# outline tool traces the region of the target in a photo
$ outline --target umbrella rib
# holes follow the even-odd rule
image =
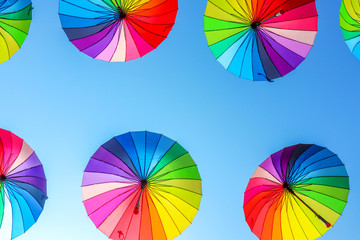
[[[35,186],[28,183],[25,183],[14,180],[9,180],[8,182],[9,184],[14,186],[15,188],[15,186],[22,189],[27,192],[34,198],[41,208],[43,208],[42,204],[38,202],[35,196],[30,192],[26,189],[20,186],[18,183],[21,183],[30,185],[35,188],[39,190],[43,195],[41,198],[41,199],[46,198],[47,200],[47,194],[46,194],[41,190]]]
[[[132,175],[126,171],[119,167],[113,164],[109,163],[97,158],[93,157],[90,157],[93,159],[97,161],[102,162],[106,164],[114,167],[120,170],[124,173],[128,175],[129,177],[129,179],[138,180],[140,179],[132,172],[130,168],[127,168],[135,175]],[[122,160],[118,158],[121,161],[128,167]]]
[[[130,15],[128,21],[133,28],[136,29],[133,27],[133,23],[134,24],[145,31],[157,36],[161,37],[162,38],[166,38],[167,34],[166,36],[155,33],[144,28],[138,24],[133,21],[131,21],[132,19],[133,18],[137,20],[138,21],[140,21]],[[141,36],[140,33],[139,35]],[[145,40],[144,37],[143,39]],[[146,42],[148,43],[147,40]],[[171,25],[170,23],[169,25]]]
[[[246,15],[246,19],[244,18],[247,22],[251,22],[252,18],[248,13],[249,11],[249,9],[247,9],[247,11],[245,11],[245,9],[241,6],[239,5],[237,1],[235,1],[237,4],[243,11]],[[244,16],[239,12],[230,4],[229,0],[226,0],[226,1],[231,8],[237,13],[240,14],[237,16]],[[247,8],[249,7],[248,6],[246,1],[245,1]]]
[[[286,39],[297,42],[301,43],[305,45],[312,46],[312,45],[302,42],[298,41],[294,39],[289,38],[278,34],[274,32],[272,32],[266,29],[262,29],[263,32],[268,32],[268,31],[275,35],[283,38]],[[299,31],[301,30],[296,30]],[[309,30],[308,32],[310,32]],[[312,30],[311,32],[313,32]]]
[[[270,193],[264,197],[260,200],[256,202],[256,205],[263,200],[267,200],[265,202],[265,204],[269,202],[270,201],[274,200],[276,197],[276,196],[280,195],[279,190],[273,190],[272,193]],[[246,218],[253,212],[256,207],[255,205],[249,212],[247,217],[246,215]],[[245,207],[253,198],[252,198],[243,206]]]
[[[24,161],[9,172],[6,174],[11,174],[11,172],[12,172],[18,168],[19,167],[30,158],[34,153],[35,155],[37,154],[33,151]],[[7,168],[12,167],[15,162],[16,161],[14,161],[11,166],[6,166],[8,167],[3,169],[3,170],[5,170],[6,173],[9,169],[7,169]],[[40,165],[42,165],[41,162]]]
[[[277,173],[280,178],[280,182],[284,182],[283,176],[281,175],[283,175],[281,171],[280,173],[279,171],[276,167],[274,163],[275,160],[274,160],[272,155],[270,156],[272,165],[273,166]],[[268,56],[272,63],[273,63],[273,62],[269,55]],[[266,50],[265,52],[268,54],[268,53]],[[281,157],[283,153],[282,153],[280,157],[281,159]],[[258,32],[261,33],[261,31]],[[275,68],[276,68],[276,67],[274,64]],[[260,40],[262,43],[261,39]],[[258,35],[260,35],[259,33]],[[280,163],[281,165],[281,162]]]
[[[41,162],[39,165],[35,166],[25,169],[22,170],[18,172],[13,173],[8,173],[7,176],[10,177],[24,172],[38,167],[42,166]],[[11,171],[12,172],[15,170],[15,169]]]
[[[111,56],[110,62],[114,57],[115,53],[116,53],[119,46],[119,41],[116,45],[116,47]],[[124,21],[119,21],[119,26],[117,27],[121,29],[122,27],[122,26],[124,23]],[[121,35],[121,30],[118,33],[118,39],[120,39]],[[137,176],[136,173],[135,173],[129,168],[133,173],[134,175],[140,179],[140,176]],[[126,154],[130,160],[131,160],[131,159],[128,155],[126,151],[124,150],[126,153]],[[134,165],[134,167],[136,171],[136,167]],[[116,31],[114,35],[115,37],[116,33]],[[126,163],[125,165],[127,166]]]
[[[330,198],[335,199],[342,202],[347,203],[347,201],[345,201],[334,196],[329,195],[315,190],[311,190],[304,188],[299,187],[302,189],[302,190],[306,192],[306,191],[309,192],[313,192],[326,196]],[[303,195],[308,196],[305,194],[301,193],[301,191],[295,190],[295,191],[299,192]]]
[[[111,9],[112,10],[107,9],[100,5],[94,4],[93,2],[89,1],[87,2],[90,2],[95,5],[105,9],[107,10],[109,10],[105,12],[104,10],[104,12],[102,11],[91,10],[84,7],[76,4],[72,2],[70,2],[66,0],[59,0],[66,3],[70,5],[72,5],[81,9],[91,12],[102,13],[108,15],[108,12],[110,11],[115,12],[115,11]]]
[[[325,167],[313,170],[313,171],[308,172],[304,174],[304,172],[305,170],[302,171],[298,174],[302,174],[296,178],[298,179],[296,180],[300,181],[304,179],[310,179],[306,176],[314,172],[330,168],[345,166],[342,164],[343,165],[338,165]]]
[[[138,7],[132,10],[131,13],[140,12],[151,10],[161,5],[166,3],[167,2],[171,0],[167,0],[165,1],[164,1],[161,3],[157,5],[153,6],[150,8],[143,9],[139,10],[137,9],[145,5],[146,3],[141,6]],[[173,9],[175,10],[171,10],[170,12],[176,11],[179,9]],[[151,15],[154,16],[158,16],[156,15]]]
[[[153,187],[154,185],[157,186],[172,187],[188,191],[189,192],[194,193],[199,195],[203,195],[202,194],[188,189],[186,188],[173,185],[168,185],[161,182],[165,182],[169,180],[161,180],[159,181],[155,182],[157,183],[152,182]],[[193,180],[196,181],[202,181],[200,180]],[[179,179],[174,179],[177,180]]]
[[[244,46],[244,42],[246,41],[250,34],[250,28],[249,30],[248,28],[247,33],[246,33],[241,37],[242,39],[245,35],[245,38],[243,42],[241,44],[232,58],[229,65],[226,70],[228,70],[229,67],[233,61],[235,57],[238,53],[241,47]],[[222,56],[226,51],[221,55]],[[241,39],[239,38],[240,39],[236,41],[238,41]],[[241,69],[240,72],[241,74]]]
[[[151,202],[155,209],[156,210],[156,207],[154,202],[151,196],[154,195],[151,190],[151,189],[148,188],[148,201],[152,201]],[[163,221],[161,217],[160,216],[157,211],[156,211],[157,215],[159,218],[161,222],[160,226],[162,230],[164,235],[166,236],[166,232],[163,225]],[[151,216],[150,219],[151,221]]]
[[[266,169],[264,167],[260,166],[258,166],[268,173],[275,179],[279,181],[281,184],[281,179],[279,179]],[[268,179],[269,181],[274,182],[274,181]],[[259,178],[261,177],[257,177],[255,178]],[[254,177],[253,179],[255,179]]]

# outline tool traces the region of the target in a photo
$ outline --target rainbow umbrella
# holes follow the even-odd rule
[[[165,240],[172,239],[179,235],[190,225],[198,210],[201,199],[201,181],[197,167],[190,155],[180,144],[162,135],[146,131],[144,132],[130,132],[113,138],[101,146],[91,158],[84,172],[82,185],[83,201],[88,215],[98,229],[108,237],[115,240]]]
[[[0,0],[0,64],[8,60],[19,50],[28,34],[29,29],[31,21],[31,15],[32,9],[31,0]]]
[[[80,51],[94,58],[110,62],[123,62],[139,58],[153,50],[167,37],[175,21],[178,7],[177,0],[60,0],[60,8],[59,12],[60,18],[63,28],[69,39]]]
[[[46,180],[42,165],[34,151],[20,138],[14,134],[6,130],[0,129],[0,239],[5,240],[13,239],[26,232],[38,219],[44,207],[45,201],[47,199],[46,190]]]
[[[344,39],[352,53],[360,60],[360,43],[359,45],[360,39],[360,2],[357,0],[343,0],[340,11],[340,24],[342,31]]]
[[[303,239],[312,240],[321,236],[329,229],[333,226],[342,213],[347,201],[349,190],[349,181],[347,173],[343,164],[337,155],[325,148],[312,144],[298,144],[284,149],[272,155],[259,166],[250,180],[245,193],[244,202],[244,209],[246,220],[252,231],[260,240],[294,240]]]
[[[317,21],[318,17],[315,2],[314,0],[209,0],[207,4],[204,20],[204,28],[208,44],[215,58],[229,71],[242,78],[257,81],[271,80],[285,75],[293,70],[305,59],[313,45],[317,30]]]

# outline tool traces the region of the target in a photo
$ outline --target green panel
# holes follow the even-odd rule
[[[223,40],[242,32],[244,34],[245,34],[251,29],[248,27],[246,28],[238,28],[230,29],[215,31],[209,31],[205,32],[208,44],[210,46]]]
[[[337,187],[347,189],[349,189],[349,181],[348,177],[316,177],[318,178],[314,178],[308,179],[294,183],[293,185],[303,185],[312,184],[330,186]]]
[[[192,166],[196,166],[196,165],[191,157],[189,153],[187,153],[177,158],[165,166],[149,178],[148,179],[149,182],[155,180],[163,175],[168,173],[174,171],[184,168],[190,167]]]
[[[297,189],[296,192],[299,192],[304,195],[309,197],[309,198],[313,199],[336,212],[341,215],[346,204],[346,202],[330,197],[326,195],[315,192],[310,191],[306,190]]]
[[[243,31],[239,33],[212,45],[209,47],[214,55],[216,59],[218,58],[228,49],[238,40],[248,31]]]
[[[340,19],[340,24],[341,28],[342,28],[349,31],[359,31],[360,25],[360,24],[356,23],[354,26],[352,23],[346,22],[341,16]]]
[[[247,28],[251,27],[247,24],[245,24],[239,23],[226,21],[213,18],[205,16],[204,19],[204,31],[209,31],[220,30],[236,28]]]
[[[26,38],[27,36],[27,34],[13,27],[7,25],[1,22],[0,23],[0,27],[2,28],[12,36],[15,40],[20,47]]]
[[[29,33],[28,32],[31,22],[31,20],[18,20],[4,19],[0,19],[0,23],[3,23],[9,26],[11,26],[25,33]]]
[[[176,171],[171,172],[163,175],[156,179],[159,181],[161,180],[180,179],[188,179],[201,180],[197,167],[198,166],[191,166],[193,167],[183,168]]]
[[[297,186],[292,189],[299,192],[302,189],[313,191],[327,195],[331,197],[336,198],[345,202],[347,201],[349,192],[349,189],[345,189],[336,187],[320,185],[295,185]]]
[[[4,205],[5,201],[4,197],[5,199],[4,188],[4,184],[2,183],[0,183],[0,227],[1,227],[3,219],[4,213]]]
[[[29,5],[29,6],[17,12],[1,15],[0,19],[1,18],[7,19],[20,20],[28,20],[32,18],[32,5]]]
[[[104,2],[110,7],[115,10],[117,10],[116,6],[114,1],[110,0],[101,0]]]
[[[159,161],[158,163],[151,173],[148,178],[150,178],[159,171],[165,166],[170,163],[170,162],[183,155],[188,152],[181,146],[181,145],[176,142],[168,151]]]
[[[344,40],[349,40],[354,38],[360,36],[360,31],[356,32],[353,32],[347,31],[343,29],[341,29],[342,31],[342,35],[343,33]]]
[[[151,190],[151,191],[155,191],[160,193],[161,196],[161,191],[169,193],[175,196],[184,201],[195,208],[198,209],[201,201],[201,195],[185,190],[177,188],[169,187],[159,186],[152,189]]]
[[[200,180],[184,179],[174,179],[170,180],[166,180],[158,181],[151,182],[151,185],[169,187],[174,187],[187,190],[201,195],[202,193],[202,187],[201,182]]]

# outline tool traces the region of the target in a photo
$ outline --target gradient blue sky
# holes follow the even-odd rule
[[[0,127],[11,131],[25,139],[36,152],[43,164],[48,182],[48,200],[38,222],[18,240],[79,239],[96,240],[107,239],[93,224],[87,216],[81,200],[81,183],[83,171],[90,157],[100,145],[112,137],[130,131],[147,130],[163,134],[177,141],[188,150],[197,164],[203,180],[203,197],[199,212],[192,224],[177,240],[217,239],[257,239],[246,224],[242,208],[244,191],[249,179],[259,164],[271,154],[287,146],[299,143],[313,143],[327,147],[338,155],[346,165],[350,178],[351,189],[348,203],[342,217],[321,239],[333,240],[357,238],[359,221],[360,177],[359,145],[360,127],[360,87],[359,76],[360,62],[351,54],[343,40],[339,26],[339,16],[340,0],[316,0],[319,14],[319,31],[313,48],[305,61],[294,71],[273,83],[253,82],[239,78],[227,71],[216,61],[208,48],[203,30],[203,16],[206,5],[206,0],[179,0],[179,10],[176,22],[167,39],[154,51],[140,59],[125,63],[108,63],[93,59],[81,53],[70,43],[62,30],[58,16],[58,0],[33,0],[33,19],[29,34],[22,47],[10,60],[0,65],[0,101],[1,105]]]

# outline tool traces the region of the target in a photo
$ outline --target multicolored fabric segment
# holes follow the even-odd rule
[[[315,0],[245,0],[241,1],[235,0],[208,0],[204,20],[204,28],[208,44],[216,59],[229,71],[242,78],[257,81],[270,81],[273,79],[281,77],[292,71],[305,59],[313,45],[317,30],[317,21],[318,17],[315,2]]]
[[[59,13],[62,26],[70,41],[82,52],[94,58],[110,62],[123,62],[139,58],[153,50],[167,37],[172,28],[175,21],[178,8],[178,4],[177,0],[60,0],[60,9]]]
[[[101,146],[91,158],[84,172],[82,185],[83,201],[88,215],[98,229],[108,237],[115,240],[166,240],[173,239],[185,230],[190,224],[198,211],[202,195],[201,180],[197,167],[190,155],[180,144],[162,135],[146,131],[144,132],[130,132],[113,138]]]
[[[6,130],[0,129],[0,239],[7,240],[13,239],[24,233],[37,221],[44,207],[45,201],[47,199],[46,190],[46,179],[42,165],[35,153],[21,138]]]
[[[244,209],[246,220],[252,231],[260,240],[304,240],[302,239],[312,240],[322,236],[327,230],[333,226],[342,213],[347,202],[349,190],[349,181],[347,173],[343,164],[337,155],[325,148],[312,144],[298,144],[284,149],[272,155],[259,166],[250,180],[245,193],[244,202]]]
[[[342,31],[344,39],[352,53],[360,60],[360,43],[359,45],[360,39],[360,0],[343,0],[340,11],[340,24]]]
[[[32,7],[31,0],[0,0],[0,64],[8,60],[19,50],[28,34],[29,29],[32,17],[31,15],[32,11]]]

